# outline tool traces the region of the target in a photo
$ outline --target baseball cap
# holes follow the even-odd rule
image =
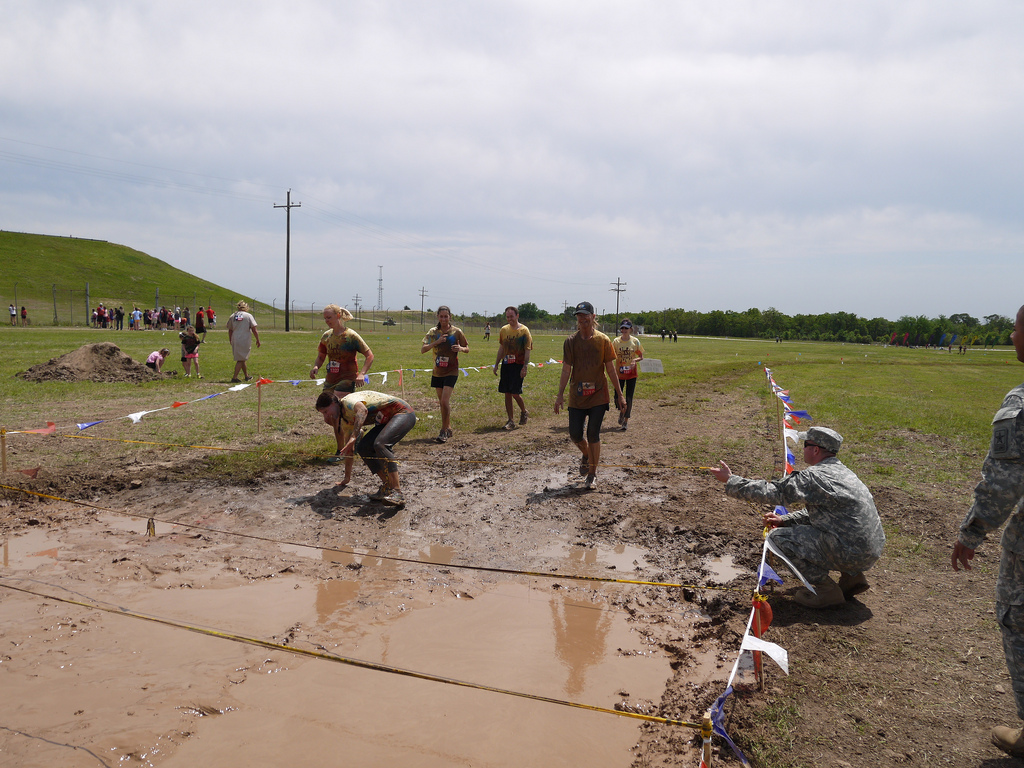
[[[590,302],[584,301],[576,305],[573,315],[584,314],[594,315],[595,313],[593,305]]]
[[[632,329],[633,325],[630,319],[625,319],[620,322],[619,327],[620,329],[625,328]]]

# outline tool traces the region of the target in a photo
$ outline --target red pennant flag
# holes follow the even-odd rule
[[[173,408],[177,408],[188,404],[188,402],[182,402],[178,401],[180,402],[174,402],[172,405]]]
[[[760,618],[760,622],[759,631],[755,631],[755,636],[760,637],[771,625],[773,618],[773,612],[769,603],[767,600],[756,597],[753,600],[753,606]],[[757,627],[757,622],[754,622],[754,626]]]
[[[36,478],[37,474],[41,467],[35,467],[37,468],[19,470],[17,471],[28,476],[33,479]]]
[[[50,435],[55,434],[55,423],[47,421],[47,427],[44,429],[22,430],[23,433],[33,434]]]
[[[261,386],[265,384],[273,383],[273,380],[262,377],[257,381],[256,386]]]
[[[399,368],[399,381],[398,383],[400,387],[403,386],[403,369]]]

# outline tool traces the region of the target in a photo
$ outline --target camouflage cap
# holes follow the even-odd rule
[[[832,453],[838,453],[843,440],[842,436],[834,430],[827,428],[814,426],[807,430],[805,441],[819,446],[825,450]]]

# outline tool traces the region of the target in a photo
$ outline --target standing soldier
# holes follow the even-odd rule
[[[1010,517],[1002,538],[1002,553],[996,587],[996,618],[1002,633],[1004,649],[1019,718],[1024,719],[1024,510],[1021,503],[1024,498],[1024,383],[1007,393],[993,420],[993,438],[982,468],[982,479],[975,489],[971,507],[959,530],[952,554],[952,567],[956,572],[962,564],[968,571],[976,550],[988,533],[997,529]],[[994,746],[1016,757],[1024,757],[1024,734],[1021,727],[996,726],[990,734]],[[1011,337],[1018,361],[1024,362],[1024,305],[1018,311]]]

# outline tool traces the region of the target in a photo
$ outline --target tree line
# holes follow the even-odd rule
[[[770,306],[766,311],[754,308],[741,312],[726,310],[703,312],[681,309],[637,312],[629,315],[635,325],[642,325],[646,333],[674,332],[687,335],[861,343],[889,343],[912,346],[975,345],[979,346],[1008,345],[1013,327],[1013,319],[996,314],[978,318],[962,313],[935,317],[905,315],[894,321],[879,317],[868,319],[846,312],[788,315]],[[521,321],[527,325],[570,329],[575,325],[572,306],[557,314],[548,313],[530,301],[518,305]],[[611,313],[598,316],[601,326],[615,328],[620,318]],[[474,313],[472,320],[504,323],[504,316],[485,318]]]

